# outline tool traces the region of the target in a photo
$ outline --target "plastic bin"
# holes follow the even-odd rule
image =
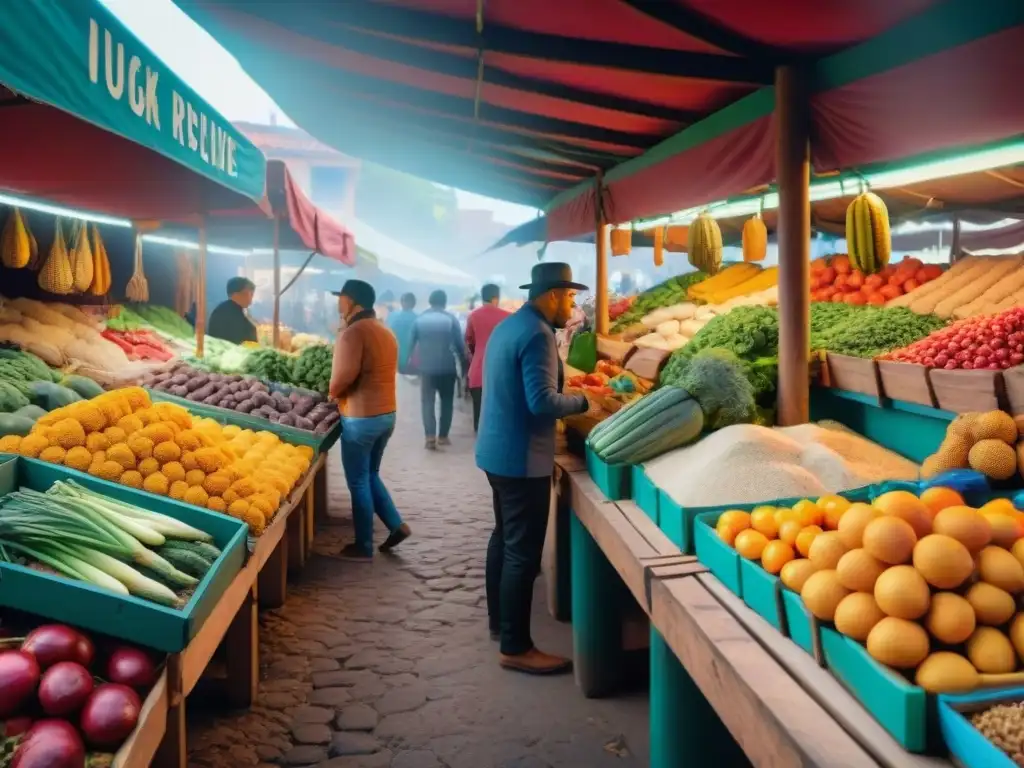
[[[631,465],[623,464],[609,464],[598,457],[588,445],[586,449],[586,463],[589,475],[608,500],[615,501],[630,499],[630,482],[632,478],[632,472]]]
[[[657,524],[659,520],[659,502],[660,492],[656,485],[648,478],[642,465],[633,465],[632,470],[631,485],[633,501]]]
[[[242,568],[247,557],[246,544],[248,529],[245,523],[230,517],[112,483],[60,466],[21,457],[5,459],[0,465],[0,497],[22,486],[44,492],[57,480],[73,479],[81,485],[118,501],[163,514],[210,533],[222,554],[197,586],[187,604],[179,610],[131,596],[121,596],[86,583],[8,563],[0,563],[0,605],[20,610],[139,644],[159,651],[176,652],[185,648],[217,606],[222,595]]]

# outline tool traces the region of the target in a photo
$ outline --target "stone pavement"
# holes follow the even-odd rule
[[[452,448],[433,454],[423,450],[417,389],[401,386],[399,427],[384,459],[384,477],[414,535],[391,557],[378,556],[372,565],[345,563],[332,556],[351,535],[349,502],[336,454],[332,459],[330,488],[332,524],[317,531],[316,552],[302,575],[292,581],[286,606],[260,615],[261,686],[258,705],[238,714],[189,704],[190,765],[214,768],[281,765],[326,768],[564,768],[639,768],[647,765],[647,700],[644,692],[610,700],[585,700],[569,676],[535,679],[499,669],[496,644],[489,640],[486,619],[483,561],[492,518],[489,485],[473,464],[471,419],[462,404],[456,414]],[[539,579],[534,606],[534,636],[540,647],[570,655],[571,631],[548,618]]]

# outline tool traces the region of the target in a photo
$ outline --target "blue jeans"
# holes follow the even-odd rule
[[[373,550],[373,519],[375,512],[390,532],[398,528],[403,523],[390,494],[380,478],[379,472],[385,448],[394,431],[396,420],[395,413],[363,418],[342,417],[341,450],[342,462],[352,502],[356,546],[367,555],[371,555]]]

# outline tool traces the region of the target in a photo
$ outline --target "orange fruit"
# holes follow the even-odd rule
[[[776,540],[768,542],[762,553],[761,560],[764,570],[772,574],[778,574],[782,569],[784,565],[795,558],[795,553],[793,547],[784,541]]]
[[[819,525],[811,525],[802,528],[796,538],[795,545],[797,550],[803,557],[807,557],[809,553],[811,545],[816,537],[824,532]]]
[[[746,559],[753,560],[760,559],[764,550],[769,543],[767,537],[763,534],[755,530],[748,529],[739,532],[736,536],[734,541],[734,545],[738,553]]]
[[[778,539],[791,546],[795,546],[797,538],[803,527],[799,520],[792,519],[788,519],[779,526],[778,535]]]
[[[775,518],[781,529],[783,524],[788,521],[792,521],[801,522],[801,514],[789,508],[783,508],[776,509]]]
[[[804,499],[799,501],[793,506],[793,510],[800,514],[802,522],[806,526],[814,525],[819,526],[824,522],[824,515],[821,509],[811,499]]]
[[[766,538],[771,539],[776,538],[779,529],[779,525],[776,521],[774,508],[768,507],[758,507],[751,514],[751,527],[755,530],[763,534]]]
[[[831,494],[820,497],[816,503],[817,507],[822,511],[824,518],[824,528],[827,530],[837,530],[840,519],[847,509],[851,506],[851,502],[840,496]]]
[[[885,515],[901,518],[911,525],[918,539],[932,533],[932,519],[933,515],[928,508],[919,498],[909,491],[898,490],[888,492],[881,495],[872,502],[873,506]]]
[[[955,490],[948,488],[937,486],[926,489],[920,496],[920,499],[925,505],[933,516],[943,509],[952,506],[964,506],[965,502],[960,494]]]
[[[719,518],[717,522],[717,526],[727,525],[732,528],[737,532],[749,528],[751,524],[750,514],[741,510],[730,510],[723,513]]]
[[[978,511],[983,514],[996,513],[1010,515],[1014,515],[1017,511],[1012,502],[1006,498],[996,498],[983,505]]]
[[[734,546],[735,538],[738,532],[735,528],[727,524],[723,526],[720,522],[716,527],[716,533],[723,542],[730,546]]]

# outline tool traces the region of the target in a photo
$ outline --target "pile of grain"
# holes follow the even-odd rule
[[[751,425],[736,425],[714,432],[697,443],[665,454],[643,465],[649,478],[683,508],[751,503],[791,497],[815,497],[887,480],[913,480],[918,478],[919,466],[832,421],[785,428],[768,428]]]

